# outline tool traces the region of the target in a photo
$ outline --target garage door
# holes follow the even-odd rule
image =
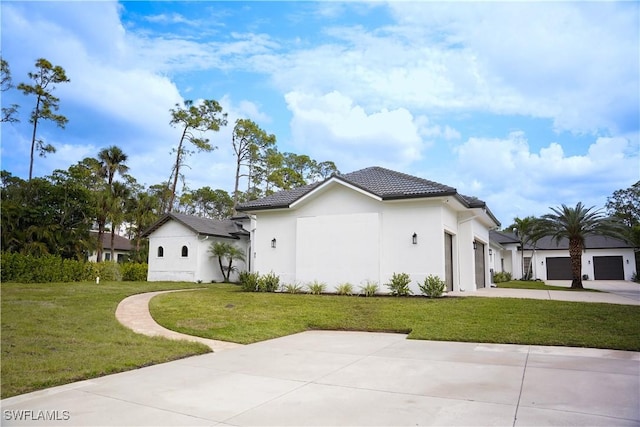
[[[571,266],[571,262],[569,257],[547,257],[546,260],[547,276],[547,280],[572,280]]]
[[[623,256],[601,256],[593,258],[595,280],[624,280]]]

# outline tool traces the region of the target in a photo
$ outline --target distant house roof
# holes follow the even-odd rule
[[[130,240],[122,236],[116,234],[114,237],[114,250],[125,251],[131,251],[133,247]],[[102,249],[111,249],[111,232],[106,232],[102,234]],[[92,231],[92,236],[98,237],[98,232]]]
[[[499,225],[499,222],[488,209],[485,202],[476,198],[459,194],[455,188],[432,181],[376,166],[345,174],[335,174],[326,180],[290,190],[278,192],[266,197],[240,204],[237,208],[238,211],[247,211],[267,209],[288,208],[295,202],[329,180],[338,180],[351,185],[378,197],[383,200],[391,200],[451,196],[455,197],[464,205],[469,208],[483,208],[487,210],[487,214]]]
[[[585,237],[585,249],[599,249],[622,248],[632,248],[633,246],[621,239],[597,235],[589,235]],[[563,238],[558,242],[550,236],[546,236],[537,241],[535,245],[535,250],[568,250],[569,247],[568,240]],[[490,231],[490,239],[501,244],[519,244],[519,239],[513,232],[505,231]],[[534,244],[527,243],[524,250],[530,250],[534,249]]]
[[[175,220],[200,235],[237,239],[241,235],[250,235],[247,231],[243,229],[240,223],[232,219],[220,220],[205,218],[179,213],[170,212],[165,214],[142,234],[143,237],[147,237],[153,232],[166,223],[171,220]]]

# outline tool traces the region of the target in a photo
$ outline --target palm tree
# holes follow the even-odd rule
[[[589,235],[599,235],[620,238],[620,225],[614,220],[605,216],[601,210],[591,210],[595,207],[586,208],[580,201],[575,208],[568,207],[564,204],[557,208],[549,208],[554,212],[542,216],[538,223],[537,237],[550,236],[558,243],[563,238],[568,239],[572,273],[572,281],[571,288],[582,289],[582,253],[584,249],[585,237]]]
[[[528,278],[529,271],[524,269],[524,255],[525,245],[529,243],[535,244],[538,239],[536,235],[537,218],[530,216],[521,219],[518,217],[514,218],[514,223],[509,227],[519,239],[521,248],[521,257],[522,279],[524,280]]]
[[[219,266],[223,276],[224,281],[228,283],[230,274],[233,269],[232,264],[234,260],[245,261],[245,256],[241,249],[234,245],[226,242],[212,242],[209,249],[212,256],[218,257]],[[223,266],[223,258],[227,258],[228,263],[227,267]]]
[[[97,262],[100,262],[102,258],[102,237],[104,233],[105,225],[110,212],[109,208],[110,204],[109,202],[113,197],[113,181],[116,173],[123,175],[130,169],[125,164],[128,157],[118,146],[112,146],[101,150],[98,154],[98,158],[100,162],[100,176],[106,179],[107,183],[107,187],[104,194],[98,194],[98,216],[97,220],[98,226],[98,237]]]

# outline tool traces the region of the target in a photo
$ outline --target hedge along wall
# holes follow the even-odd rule
[[[16,253],[3,252],[0,256],[0,281],[5,282],[36,283],[92,281],[98,277],[106,281],[146,281],[147,273],[147,264],[119,264],[111,262],[97,263],[67,259],[52,255],[46,255],[38,257]]]

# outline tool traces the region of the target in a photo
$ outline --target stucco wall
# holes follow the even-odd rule
[[[209,250],[211,243],[219,240],[230,242],[238,246],[246,253],[247,245],[246,240],[225,239],[199,236],[190,229],[175,221],[168,221],[149,236],[149,260],[148,281],[176,281],[201,282],[222,281],[223,277],[219,267],[217,258],[211,257]],[[241,270],[246,268],[244,263],[237,261],[233,264]],[[182,246],[188,247],[188,257],[182,257]],[[162,257],[158,257],[158,246],[163,246],[164,252]],[[237,273],[231,276],[232,281],[237,278]]]
[[[316,280],[327,283],[329,292],[341,283],[350,282],[357,290],[368,280],[378,282],[382,291],[389,291],[384,285],[396,273],[408,273],[412,279],[412,292],[419,294],[418,282],[431,274],[445,278],[444,231],[453,236],[453,254],[454,289],[475,290],[473,244],[474,239],[489,244],[488,229],[467,210],[468,218],[461,222],[457,211],[460,207],[441,198],[415,200],[381,201],[354,188],[337,183],[331,183],[317,192],[295,203],[291,208],[257,212],[253,235],[253,270],[264,274],[272,271],[280,276],[282,283],[306,283]],[[486,284],[490,279],[488,257],[485,258]],[[412,235],[417,234],[417,244],[413,244]],[[271,247],[272,239],[276,239],[276,248]]]
[[[589,280],[594,280],[595,276],[594,271],[594,263],[593,258],[603,256],[622,256],[623,260],[624,279],[630,281],[635,270],[635,262],[634,253],[632,248],[621,248],[619,249],[588,249],[582,253],[582,275],[588,274]],[[534,277],[543,280],[547,280],[547,276],[546,257],[569,257],[568,250],[539,250],[532,254],[532,251],[525,251],[525,256],[533,256],[532,260],[534,269]]]

